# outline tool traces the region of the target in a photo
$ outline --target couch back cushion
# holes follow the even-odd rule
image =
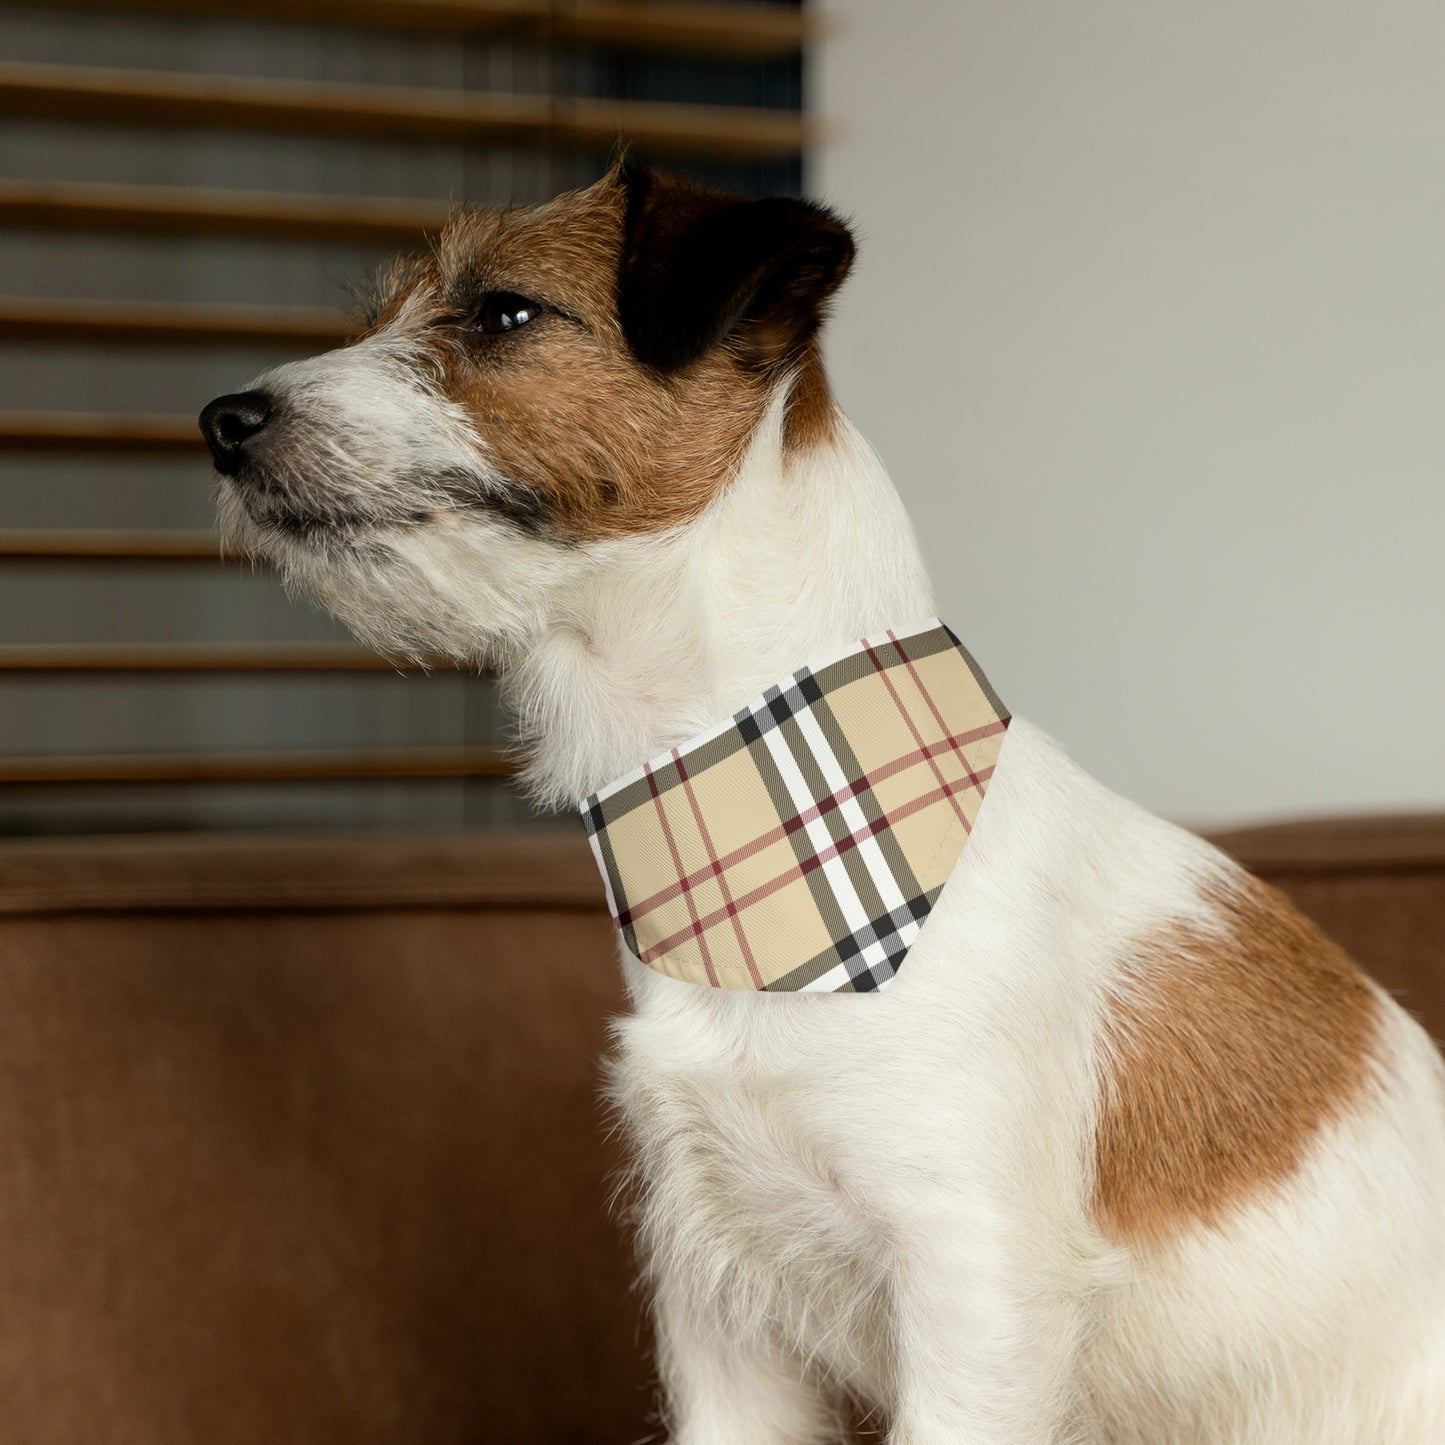
[[[42,841],[0,844],[0,1433],[31,1445],[250,1445],[270,1440],[322,1445],[624,1445],[655,1433],[646,1337],[623,1228],[606,1206],[621,1158],[608,1142],[599,1089],[607,1019],[623,1005],[609,920],[586,846],[573,837],[405,840],[217,838]],[[1397,822],[1232,834],[1226,842],[1290,892],[1445,1033],[1445,827]]]

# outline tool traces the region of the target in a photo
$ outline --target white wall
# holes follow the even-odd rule
[[[855,218],[863,252],[832,323],[829,354],[839,397],[881,451],[912,510],[950,619],[1016,711],[1047,727],[1100,779],[1157,810],[1193,822],[1445,805],[1445,5],[1438,0],[1194,0],[832,0],[836,29],[815,66],[813,104],[840,128],[811,171],[812,188]]]

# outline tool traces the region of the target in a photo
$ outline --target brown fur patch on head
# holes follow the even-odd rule
[[[362,318],[362,328],[358,340],[374,335],[397,319],[406,300],[418,289],[431,285],[435,279],[435,268],[430,257],[401,255],[383,264],[369,281],[353,286],[351,293]]]
[[[620,317],[620,274],[630,254],[629,192],[620,170],[594,186],[527,210],[463,212],[452,220],[430,261],[420,266],[384,299],[377,325],[405,332],[424,348],[444,394],[466,410],[486,448],[486,460],[547,531],[570,540],[591,540],[659,531],[695,518],[731,480],[780,378],[798,375],[784,436],[790,448],[816,444],[831,434],[832,401],[811,339],[794,355],[761,356],[741,322],[678,369],[661,368],[638,356]],[[512,292],[541,304],[535,320],[500,335],[483,335],[474,320],[484,297]],[[704,192],[649,175],[650,195],[664,209],[681,206],[683,196],[702,195],[743,210],[750,204]]]
[[[1127,978],[1108,1001],[1101,1110],[1096,1133],[1095,1215],[1115,1239],[1157,1245],[1193,1225],[1219,1226],[1233,1210],[1265,1196],[1296,1172],[1319,1131],[1368,1094],[1379,1022],[1379,1000],[1360,970],[1277,891],[1243,874],[1213,897],[1223,927],[1217,932],[1181,921],[1140,942]]]
[[[566,536],[591,539],[664,529],[693,519],[730,480],[766,405],[766,386],[722,348],[700,359],[683,378],[659,377],[632,357],[618,323],[616,292],[622,233],[621,196],[615,187],[603,186],[532,211],[469,215],[449,230],[439,254],[441,295],[462,311],[485,291],[514,291],[543,302],[544,314],[521,330],[478,347],[454,341],[442,358],[446,391],[474,417],[493,464],[509,479],[539,497],[545,517]]]
[[[789,395],[784,432],[784,448],[792,455],[832,442],[838,425],[838,410],[816,345],[810,345],[797,365],[793,387]]]

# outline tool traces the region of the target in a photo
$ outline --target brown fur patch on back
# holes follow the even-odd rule
[[[1354,963],[1276,890],[1242,874],[1212,897],[1223,927],[1217,932],[1181,921],[1140,942],[1129,979],[1108,1002],[1101,1111],[1096,1134],[1095,1216],[1110,1236],[1134,1243],[1159,1244],[1193,1224],[1220,1225],[1231,1211],[1281,1185],[1297,1170],[1317,1132],[1364,1096],[1373,1073],[1373,1049],[1379,1026],[1379,1000]]]

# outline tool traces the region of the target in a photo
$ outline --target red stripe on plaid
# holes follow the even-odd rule
[[[922,737],[888,674],[873,648],[870,644],[866,650],[880,678],[883,682],[919,747],[926,750]],[[971,827],[962,807],[950,792],[949,799],[965,829],[965,835],[971,833]],[[929,753],[928,762],[942,786],[947,786],[942,771],[937,765],[933,754]],[[924,695],[937,718],[939,714],[925,691]],[[888,632],[889,639],[897,646],[897,640],[893,633]],[[915,680],[922,691],[922,685],[915,672]],[[961,754],[960,750],[955,746],[954,751]],[[944,727],[945,739],[949,735]],[[900,657],[903,650],[899,647]]]
[[[793,818],[717,860],[717,865],[725,869],[788,837],[793,832],[869,790],[873,786],[945,751],[969,745],[1004,732],[1006,724],[996,721],[921,747],[871,771],[862,779],[847,785]],[[691,889],[715,874],[710,865],[680,877],[661,891],[614,915],[620,927],[635,923],[637,918],[679,897],[685,889]],[[981,789],[993,772],[991,768],[975,774],[970,770],[969,784],[944,785],[951,797],[969,785]],[[911,815],[917,806],[910,804],[893,816],[900,818]]]
[[[928,705],[941,730],[948,736],[948,728],[938,708],[924,684],[912,660],[905,651],[902,643],[893,631],[889,629],[887,636],[893,642],[909,673]],[[972,770],[965,754],[959,748],[955,749],[959,762],[972,779]]]
[[[888,816],[851,833],[845,838],[816,853],[804,863],[797,863],[770,881],[757,887],[737,900],[731,912],[726,908],[716,910],[700,920],[701,929],[710,929],[727,917],[738,914],[838,857],[847,849],[854,847],[915,813],[944,799],[952,799],[955,792],[966,785],[944,782],[940,787],[900,807]],[[642,951],[638,957],[647,963],[668,952],[689,937],[697,936],[698,916],[690,907],[694,922],[690,927],[679,931]],[[991,765],[977,773],[977,782],[986,783],[995,770]],[[634,909],[631,915],[635,921],[639,910]]]
[[[718,859],[680,751],[674,747],[672,755],[683,789],[691,808],[709,858],[712,873],[716,876],[727,914],[732,920],[739,947],[755,987],[760,990],[766,986],[757,965],[727,884],[723,866]]]
[[[683,891],[692,923],[692,934],[697,940],[709,983],[715,987],[720,986],[708,949],[690,886],[684,885]],[[654,802],[660,825],[673,858],[674,867],[677,872],[682,873],[682,861],[660,800],[660,793],[650,764],[646,764],[644,770]]]

